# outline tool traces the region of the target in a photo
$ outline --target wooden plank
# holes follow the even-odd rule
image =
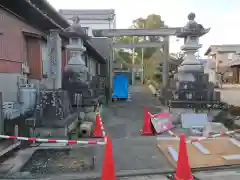
[[[229,137],[220,137],[213,140],[205,140],[201,141],[201,145],[207,149],[208,149],[211,154],[206,155],[200,151],[192,144],[191,143],[187,144],[187,149],[188,153],[189,161],[191,168],[213,167],[217,166],[232,165],[240,165],[240,160],[236,159],[238,157],[236,156],[235,156],[235,160],[227,160],[222,157],[224,156],[235,155],[240,155],[240,148],[235,145],[231,142]],[[173,166],[174,167],[176,167],[176,162],[171,155],[168,150],[168,147],[171,147],[178,151],[179,144],[179,140],[165,140],[163,139],[159,141],[158,142],[157,146],[166,157]]]

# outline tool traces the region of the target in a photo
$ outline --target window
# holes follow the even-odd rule
[[[228,53],[228,60],[233,60],[234,53]]]

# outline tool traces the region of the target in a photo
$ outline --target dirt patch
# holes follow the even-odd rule
[[[233,144],[228,137],[222,137],[224,138],[220,138],[213,140],[205,140],[200,142],[203,147],[209,150],[211,154],[207,155],[206,155],[202,153],[195,147],[191,144],[187,144],[187,145],[189,160],[191,168],[210,167],[216,166],[231,165],[238,165],[240,164],[240,160],[224,160],[222,156],[239,154],[240,156],[240,148]],[[177,140],[161,140],[158,144],[157,146],[161,151],[167,158],[174,167],[176,167],[176,163],[173,159],[171,155],[168,151],[167,147],[172,147],[178,152],[179,141]]]
[[[51,174],[64,173],[79,172],[83,172],[92,171],[94,168],[94,162],[93,153],[87,149],[82,148],[80,149],[41,149],[36,151],[26,164],[21,170],[21,172],[29,172],[32,174]]]

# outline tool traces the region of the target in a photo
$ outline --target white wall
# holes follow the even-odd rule
[[[113,29],[117,27],[114,26],[114,22],[103,20],[83,20],[81,21],[80,22],[81,26],[84,27],[90,27],[92,29]]]
[[[82,27],[86,27],[89,28],[88,35],[89,36],[93,36],[92,31],[92,30],[96,29],[96,30],[100,29],[98,30],[103,29],[112,29],[116,28],[113,21],[111,22],[112,21],[100,20],[82,20],[80,23]]]
[[[103,29],[116,29],[116,19],[114,18],[115,19],[110,21],[108,20],[96,20],[98,17],[93,15],[91,15],[92,20],[88,19],[90,20],[80,20],[80,25],[83,27],[88,27],[89,29],[88,35],[91,36],[92,36],[92,30],[94,29],[98,30]],[[64,15],[64,17],[68,20],[71,25],[72,22],[72,15]],[[95,21],[94,18],[95,18],[96,18]]]

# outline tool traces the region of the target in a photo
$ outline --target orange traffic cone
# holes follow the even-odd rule
[[[98,138],[102,138],[103,136],[103,132],[101,123],[100,119],[100,115],[98,114],[96,114],[96,122],[94,131],[93,136],[94,137]]]
[[[176,179],[174,180],[193,180],[193,175],[192,177],[191,169],[189,163],[187,151],[186,139],[184,134],[181,134],[180,137],[179,151],[177,164],[176,173],[174,178]]]
[[[116,175],[114,163],[112,147],[112,142],[109,136],[106,136],[106,142],[104,156],[102,172],[102,175],[101,180],[116,180]]]
[[[153,131],[150,117],[149,113],[148,108],[145,108],[144,117],[144,122],[143,127],[141,131],[141,135],[145,135],[145,136],[149,135],[153,135]]]

